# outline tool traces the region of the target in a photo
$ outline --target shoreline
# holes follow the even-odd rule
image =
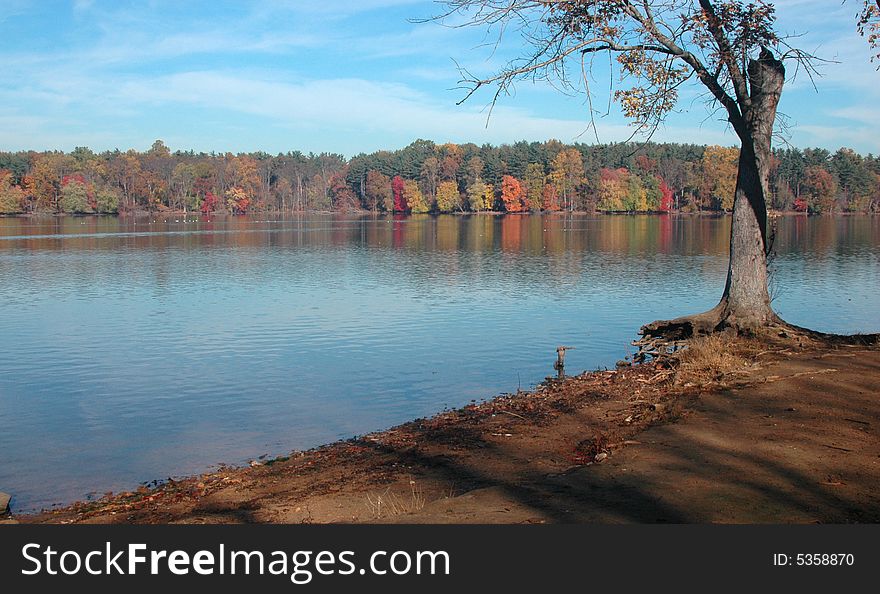
[[[582,216],[668,216],[721,218],[731,216],[729,211],[625,211],[548,211],[526,212],[480,211],[409,213],[395,213],[380,211],[359,210],[331,211],[318,210],[298,211],[255,211],[242,214],[236,214],[221,211],[205,214],[198,211],[183,211],[168,210],[164,211],[133,211],[121,213],[58,213],[44,212],[0,214],[0,219],[27,219],[100,218],[135,219],[143,218],[182,217],[205,218],[220,217],[229,218],[263,216],[349,215],[347,216],[377,218],[381,217],[442,216],[526,216],[530,215],[553,216],[577,215]],[[794,211],[780,211],[768,210],[768,217],[869,217],[880,216],[880,212],[849,212],[813,213]]]
[[[661,361],[551,380],[532,391],[504,395],[377,432],[242,467],[228,468],[38,513],[17,515],[11,521],[26,523],[187,523],[480,522],[742,522],[880,521],[880,495],[874,493],[880,469],[880,444],[875,431],[880,422],[880,348],[827,344],[771,344],[740,339],[702,349],[711,360]],[[780,430],[776,418],[797,417],[806,409],[813,412]],[[679,494],[666,502],[670,489]],[[824,434],[828,443],[813,443]]]

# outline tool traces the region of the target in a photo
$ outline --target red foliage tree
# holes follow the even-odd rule
[[[559,211],[560,209],[556,188],[553,184],[545,184],[543,190],[543,201],[542,208],[546,211]]]
[[[659,208],[661,212],[670,212],[673,208],[673,193],[667,184],[666,181],[661,179],[659,187],[661,195],[661,199]]]
[[[246,197],[238,201],[237,201],[233,208],[233,213],[239,215],[246,214],[251,202],[249,198]]]
[[[615,168],[617,169],[605,168],[600,169],[600,181],[619,182],[623,179],[627,178],[630,172],[625,168]]]
[[[82,185],[86,185],[86,181],[83,175],[76,173],[74,174],[67,175],[62,178],[62,187],[66,186],[71,183],[78,183]]]
[[[506,174],[502,179],[502,194],[501,196],[506,212],[522,212],[525,208],[524,200],[525,196],[525,192],[520,182],[514,177]]]
[[[644,173],[652,173],[656,170],[657,164],[656,160],[650,158],[645,155],[638,155],[635,160],[637,167]]]
[[[798,212],[807,212],[808,208],[807,201],[803,198],[798,198],[794,200],[793,205],[794,210]]]
[[[394,212],[399,213],[405,212],[409,210],[404,190],[405,186],[404,180],[398,175],[393,178],[392,182],[393,204],[393,208]]]
[[[215,194],[211,191],[207,190],[204,195],[200,208],[201,212],[206,215],[214,212],[219,204],[219,200]]]
[[[344,211],[358,208],[358,198],[346,180],[346,171],[336,172],[330,179],[329,184],[329,193],[332,199],[332,204],[334,209]]]

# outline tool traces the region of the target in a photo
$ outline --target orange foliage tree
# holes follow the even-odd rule
[[[544,185],[542,198],[543,200],[543,210],[548,211],[559,211],[561,208],[559,204],[555,185],[549,183]]]
[[[514,177],[506,174],[502,179],[502,191],[501,198],[507,212],[521,212],[525,210],[525,192],[519,180]]]
[[[251,202],[251,198],[243,188],[237,186],[233,186],[227,190],[226,194],[227,200],[227,205],[230,211],[234,214],[244,214],[246,213]]]

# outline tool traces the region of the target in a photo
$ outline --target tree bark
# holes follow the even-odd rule
[[[784,66],[764,49],[757,60],[751,60],[748,68],[751,103],[745,113],[734,203],[730,245],[730,259],[725,290],[720,303],[722,324],[750,331],[780,320],[771,309],[768,287],[767,254],[768,250],[766,197],[769,193],[769,178],[773,127],[784,81]]]
[[[765,48],[758,58],[750,60],[748,68],[750,93],[747,101],[740,105],[742,119],[731,118],[731,122],[742,142],[733,209],[728,272],[724,292],[717,306],[704,313],[668,321],[660,321],[644,326],[640,332],[645,336],[664,336],[673,340],[677,340],[730,328],[742,333],[754,333],[767,326],[782,322],[771,309],[768,285],[767,256],[768,249],[766,197],[769,193],[769,180],[772,132],[785,75],[784,65]]]

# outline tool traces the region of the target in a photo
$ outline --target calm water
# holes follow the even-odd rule
[[[14,509],[28,510],[114,490],[131,489],[143,481],[203,471],[221,463],[239,464],[264,454],[277,455],[377,429],[504,392],[531,387],[551,373],[557,344],[578,347],[567,355],[569,373],[611,365],[624,356],[641,322],[704,310],[717,303],[726,270],[729,218],[511,216],[348,218],[327,215],[277,220],[261,218],[137,220],[108,218],[0,219],[0,489],[14,494]],[[880,217],[798,218],[781,220],[773,278],[774,306],[788,321],[825,331],[880,331]]]

